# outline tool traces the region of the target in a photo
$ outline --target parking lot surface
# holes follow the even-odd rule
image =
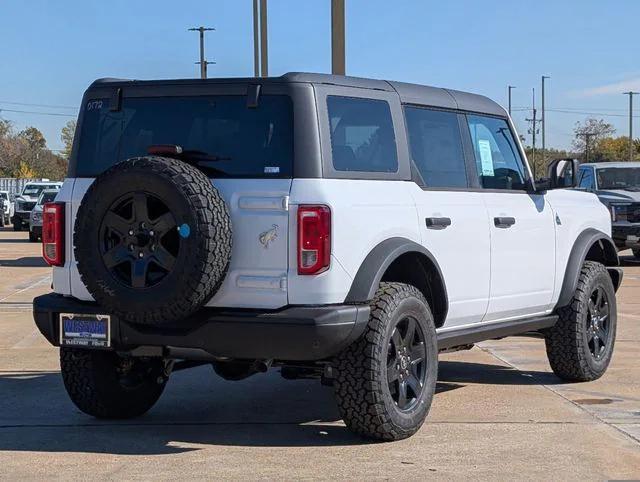
[[[59,372],[58,353],[38,332],[30,315],[32,297],[50,291],[50,270],[40,258],[40,244],[29,243],[27,233],[0,228],[0,479],[37,478],[84,479],[89,477],[126,479],[227,478],[231,479],[318,478],[382,479],[393,478],[589,479],[640,479],[640,264],[623,252],[625,279],[618,296],[618,334],[613,362],[604,378],[591,383],[564,384],[549,371],[542,338],[518,337],[481,343],[470,351],[441,355],[438,390],[427,422],[413,438],[395,443],[368,443],[349,433],[340,420],[330,389],[313,380],[285,381],[276,370],[235,383],[219,379],[208,365],[174,373],[160,402],[143,418],[121,422],[102,422],[82,414],[67,398]]]

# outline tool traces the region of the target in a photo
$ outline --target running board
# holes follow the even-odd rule
[[[501,322],[489,324],[479,324],[475,326],[443,332],[437,334],[438,349],[441,350],[463,345],[467,345],[490,339],[495,339],[535,331],[554,326],[558,318],[558,315],[548,315],[540,317],[529,318],[512,321]]]

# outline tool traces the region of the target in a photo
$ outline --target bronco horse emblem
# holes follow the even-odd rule
[[[259,242],[263,245],[264,249],[268,248],[270,243],[274,241],[278,236],[278,225],[273,224],[271,229],[261,233],[259,236]]]

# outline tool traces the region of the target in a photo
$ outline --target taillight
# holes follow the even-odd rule
[[[64,203],[46,203],[43,210],[42,240],[43,244],[43,256],[46,262],[52,266],[63,266],[65,261],[64,256],[64,228],[65,224]]]
[[[304,275],[317,274],[322,272],[328,269],[330,264],[331,248],[331,212],[329,207],[320,205],[300,205],[297,212],[298,240],[298,274]]]

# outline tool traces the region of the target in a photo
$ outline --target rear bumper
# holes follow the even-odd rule
[[[151,353],[166,354],[179,349],[198,350],[214,356],[241,359],[271,359],[287,361],[308,361],[325,359],[335,355],[355,340],[363,333],[369,318],[369,305],[325,305],[321,306],[294,306],[274,311],[227,310],[204,308],[178,324],[162,328],[131,324],[112,316],[111,329],[112,348],[119,351],[131,351],[141,347],[152,348]],[[41,332],[53,346],[60,346],[59,313],[77,313],[106,314],[97,304],[80,301],[57,294],[48,294],[34,298],[33,313],[35,322]]]
[[[633,249],[640,248],[640,223],[622,223],[618,224],[614,223],[612,226],[612,238],[616,246],[619,250],[631,248]]]

